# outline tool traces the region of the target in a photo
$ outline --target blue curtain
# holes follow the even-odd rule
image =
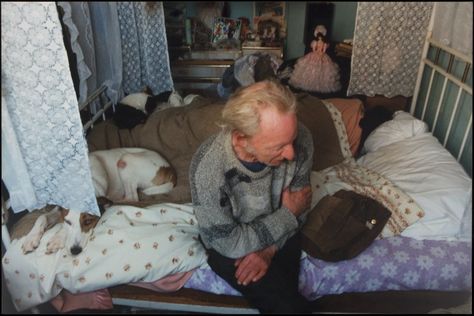
[[[173,85],[170,68],[163,7],[162,2],[117,2],[118,17],[120,28],[122,48],[123,70],[123,78],[122,85],[123,91],[127,94],[141,91],[146,86],[150,87],[155,95],[161,92],[173,90]]]

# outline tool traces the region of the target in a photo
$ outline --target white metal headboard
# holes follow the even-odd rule
[[[85,136],[89,130],[89,129],[93,128],[94,123],[101,118],[104,120],[106,119],[106,111],[111,107],[115,113],[115,107],[112,101],[107,97],[106,92],[107,86],[103,85],[100,87],[89,96],[83,104],[79,105],[79,110],[81,113],[81,117],[83,121],[83,131]]]
[[[461,100],[472,98],[472,58],[440,43],[429,37],[426,42],[415,91],[410,110],[411,114],[428,123],[432,132],[439,140],[458,160],[472,177],[472,158],[466,158],[471,160],[468,165],[465,161],[461,161],[461,158],[472,153],[472,101],[470,106],[464,106],[462,114],[461,111]],[[448,83],[451,90],[457,89],[454,103],[451,109],[446,108],[448,101],[447,97]],[[462,124],[463,132],[462,138],[455,140],[453,131],[453,127],[460,128],[459,116],[462,115],[464,123]],[[446,129],[437,134],[434,133],[441,119],[449,122]],[[435,75],[442,83],[442,87],[440,91],[434,87]],[[431,118],[426,117],[428,112],[435,111]],[[449,141],[456,142],[453,146],[448,146]],[[453,71],[455,67],[458,71]],[[460,73],[459,69],[464,69]],[[458,117],[458,121],[454,120]]]

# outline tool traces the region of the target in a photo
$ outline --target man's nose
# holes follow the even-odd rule
[[[282,154],[283,158],[284,158],[289,161],[292,161],[294,159],[295,155],[294,148],[292,144],[287,144],[289,145],[285,146]]]

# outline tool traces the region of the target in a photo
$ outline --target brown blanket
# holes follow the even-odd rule
[[[306,94],[297,94],[298,104],[298,119],[312,132],[314,148],[313,162],[313,166],[312,170],[319,171],[342,162],[344,158],[339,141],[338,135],[332,118],[326,107],[321,100],[313,96]]]
[[[181,203],[191,202],[191,198],[189,186],[188,170],[192,156],[200,144],[211,135],[218,132],[220,128],[218,124],[221,117],[221,113],[224,103],[202,98],[197,98],[189,105],[184,107],[170,108],[153,113],[144,124],[141,124],[130,130],[126,129],[119,130],[113,121],[106,121],[96,125],[87,138],[90,151],[100,150],[121,147],[140,147],[156,151],[165,157],[177,171],[178,184],[170,193],[152,196],[153,201]],[[298,99],[298,118],[312,133],[314,145],[314,151],[313,170],[318,171],[339,163],[343,161],[343,156],[340,149],[337,133],[330,115],[323,103],[318,98],[305,94],[299,94]],[[145,199],[143,195],[139,197]]]

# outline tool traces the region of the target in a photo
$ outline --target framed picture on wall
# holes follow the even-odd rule
[[[257,33],[264,46],[280,46],[282,41],[286,36],[285,7],[285,2],[283,1],[268,2],[264,1],[254,1],[254,16],[253,23],[255,32]]]
[[[212,43],[216,43],[222,40],[227,39],[234,39],[239,40],[240,33],[242,21],[238,19],[234,19],[222,17],[216,17],[214,22],[212,38]]]
[[[254,16],[258,16],[262,17],[267,16],[285,16],[285,2],[283,1],[268,2],[264,1],[254,1]]]

